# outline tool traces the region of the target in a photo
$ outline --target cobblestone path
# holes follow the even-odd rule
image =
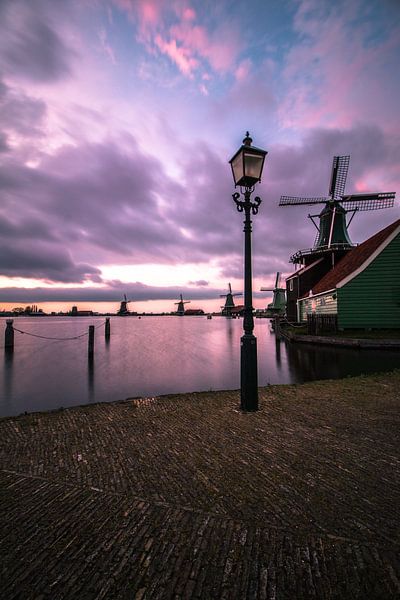
[[[260,390],[260,412],[245,415],[238,410],[239,392],[202,393],[95,405],[0,420],[0,449],[1,599],[185,599],[275,599],[336,598],[385,599],[400,598],[399,551],[399,429],[400,371],[395,374],[293,386],[273,386]]]

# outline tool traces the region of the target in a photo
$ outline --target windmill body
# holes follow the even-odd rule
[[[275,284],[275,288],[268,288],[262,287],[260,291],[268,291],[273,292],[273,298],[272,302],[268,305],[266,310],[267,316],[284,315],[286,310],[286,288],[281,287],[281,273],[277,272]]]
[[[182,295],[181,293],[179,302],[174,303],[179,306],[178,307],[176,313],[177,315],[182,316],[185,314],[185,310],[184,305],[188,303],[190,303],[190,301],[184,301]]]
[[[127,316],[131,314],[129,310],[128,309],[128,303],[132,302],[131,301],[126,299],[128,298],[126,296],[124,293],[124,299],[125,300],[121,301],[119,311],[116,313],[120,316]]]
[[[220,297],[225,297],[226,299],[225,304],[222,308],[221,306],[222,312],[220,313],[224,316],[228,316],[228,317],[232,316],[232,312],[235,308],[234,299],[233,301],[234,296],[240,296],[243,294],[241,293],[233,293],[232,290],[230,282],[228,285],[229,290],[227,294],[221,294]]]
[[[287,278],[286,282],[287,304],[287,316],[289,320],[297,320],[297,300],[303,296],[354,247],[348,231],[349,225],[357,212],[368,211],[393,207],[396,192],[386,192],[351,194],[345,194],[345,187],[350,160],[350,156],[345,156],[334,156],[333,160],[328,197],[304,197],[282,196],[280,200],[280,206],[316,205],[321,203],[324,208],[317,214],[308,214],[317,231],[313,246],[309,248],[299,250],[290,257],[290,262],[300,266],[299,270]]]

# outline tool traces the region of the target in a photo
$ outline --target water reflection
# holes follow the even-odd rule
[[[95,387],[95,377],[94,360],[93,356],[89,356],[88,359],[88,401],[91,403],[95,401],[94,393]]]
[[[277,370],[281,371],[281,345],[282,341],[279,336],[275,336],[275,351]]]
[[[370,350],[353,348],[320,346],[312,344],[292,343],[285,341],[290,373],[296,382],[301,382],[322,379],[335,379],[349,376],[388,370],[398,368],[400,360],[400,353],[396,351],[384,350]]]
[[[13,393],[13,371],[14,349],[12,348],[4,348],[4,388],[5,406],[8,407],[10,406]]]
[[[234,354],[235,353],[234,348],[234,344],[235,342],[234,337],[234,333],[233,328],[232,319],[227,318],[227,325],[226,329],[227,335],[227,343],[228,359],[231,364],[235,359]]]

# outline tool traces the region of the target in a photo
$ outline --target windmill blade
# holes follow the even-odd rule
[[[281,196],[280,203],[279,201],[279,206],[296,205],[308,205],[324,203],[328,202],[328,198],[324,197],[317,197],[307,198],[303,197],[285,196]]]
[[[394,206],[395,192],[383,193],[369,193],[355,194],[344,196],[340,199],[340,203],[345,204],[346,210],[354,210],[365,211],[382,209]]]
[[[329,194],[331,198],[335,198],[343,196],[349,167],[350,155],[344,156],[334,156],[333,159],[331,177],[329,190]]]
[[[280,272],[277,272],[276,276],[275,287],[276,288],[280,287],[279,286],[280,274],[281,276]]]

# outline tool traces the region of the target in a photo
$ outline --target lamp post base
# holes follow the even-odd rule
[[[241,410],[248,412],[258,410],[258,386],[257,363],[257,338],[252,334],[244,334],[241,339]]]

